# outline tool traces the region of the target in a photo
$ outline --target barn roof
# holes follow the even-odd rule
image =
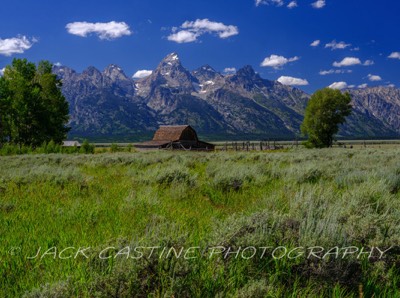
[[[181,140],[184,136],[184,132],[188,130],[192,131],[193,140],[197,141],[197,135],[193,128],[188,125],[175,125],[173,126],[160,126],[160,127],[156,132],[153,138],[153,141],[176,141]]]

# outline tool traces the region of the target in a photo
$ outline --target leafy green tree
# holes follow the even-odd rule
[[[93,154],[95,150],[95,146],[89,143],[90,142],[86,139],[85,139],[81,147],[80,152],[86,154]]]
[[[69,118],[69,108],[68,103],[61,92],[61,81],[52,72],[52,64],[47,61],[43,61],[39,62],[37,68],[34,63],[29,62],[25,59],[14,59],[11,65],[7,66],[5,70],[4,75],[0,80],[0,143],[7,142],[22,145],[28,145],[36,147],[45,142],[49,143],[52,139],[55,143],[60,143],[64,140],[69,129],[66,125]]]
[[[315,92],[310,99],[306,108],[304,121],[301,126],[302,133],[308,136],[308,140],[306,144],[309,147],[323,148],[324,147],[331,147],[333,142],[333,138],[339,129],[339,125],[346,121],[346,117],[350,115],[352,110],[350,93],[343,94],[341,91],[329,88],[325,88]]]
[[[3,143],[7,141],[5,137],[10,135],[11,129],[10,125],[11,113],[10,106],[11,106],[8,86],[8,82],[3,78],[5,77],[0,77],[0,148]]]

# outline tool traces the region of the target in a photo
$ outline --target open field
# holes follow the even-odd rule
[[[400,140],[394,139],[390,139],[386,140],[339,140],[334,143],[333,147],[336,148],[351,147],[355,149],[376,148],[390,148],[388,149],[396,148],[400,148]],[[242,141],[211,141],[211,143],[215,145],[216,150],[225,150],[226,145],[230,151],[235,151],[234,144],[237,144],[239,151],[243,151],[243,148],[247,150],[246,144],[249,143],[249,150],[251,151],[254,143],[254,150],[260,150],[260,141]],[[263,141],[263,149],[266,150],[266,144],[271,147],[278,146],[282,147],[286,149],[298,149],[303,147],[301,140],[295,141],[278,141],[271,140],[267,141]],[[121,143],[117,142],[115,143],[95,143],[98,152],[102,150],[102,149],[107,150],[114,144],[121,148],[125,148],[130,146],[134,146],[141,143]]]
[[[284,152],[192,152],[162,151],[84,155],[72,154],[25,155],[0,157],[0,297],[373,297],[400,297],[400,147],[392,144],[381,148],[337,148],[317,150],[289,149]]]

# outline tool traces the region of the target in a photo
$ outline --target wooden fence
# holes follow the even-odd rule
[[[225,142],[224,144],[220,144],[216,146],[216,150],[225,151],[254,151],[275,150],[279,150],[287,148],[294,148],[299,146],[299,142],[294,142],[290,145],[284,146],[286,145],[280,144],[279,144],[275,141],[263,141],[255,142],[245,141],[243,142]]]

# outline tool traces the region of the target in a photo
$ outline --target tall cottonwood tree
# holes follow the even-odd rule
[[[69,117],[69,108],[68,103],[61,92],[61,81],[52,72],[52,64],[47,61],[40,61],[37,66],[33,63],[29,62],[25,59],[14,59],[11,65],[6,67],[4,72],[4,76],[0,78],[0,142],[8,142],[21,145],[29,145],[35,147],[45,142],[53,141],[59,143],[66,138],[66,135],[69,130],[67,124]]]
[[[306,108],[304,121],[301,126],[302,133],[308,136],[308,140],[306,144],[309,147],[323,148],[332,146],[334,135],[339,131],[339,125],[346,121],[346,117],[350,115],[352,110],[350,93],[343,93],[339,90],[335,90],[330,88],[325,88],[315,92],[309,101]]]

